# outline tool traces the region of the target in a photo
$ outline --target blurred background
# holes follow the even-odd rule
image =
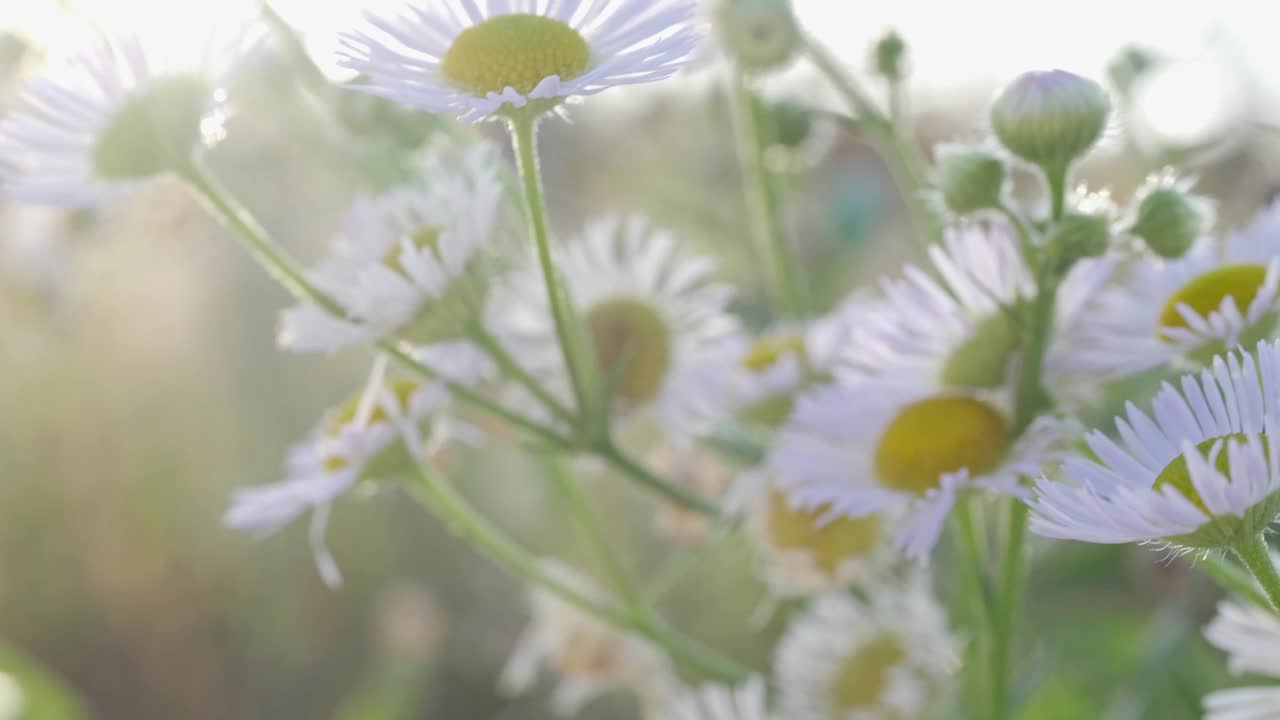
[[[178,185],[155,181],[120,205],[88,214],[0,204],[0,720],[272,718],[531,720],[547,717],[545,692],[510,699],[498,693],[496,679],[525,619],[523,590],[469,551],[405,495],[394,491],[339,502],[329,533],[347,582],[339,592],[325,589],[313,568],[302,523],[261,544],[220,527],[230,489],[275,480],[285,448],[362,381],[369,355],[287,356],[274,349],[275,315],[287,299]],[[872,87],[869,52],[886,29],[897,28],[910,47],[910,99],[919,143],[982,139],[986,104],[999,85],[1025,69],[1061,67],[1108,81],[1123,118],[1082,177],[1124,200],[1148,172],[1174,161],[1200,175],[1200,190],[1219,199],[1222,228],[1242,222],[1280,186],[1280,53],[1262,3],[1078,2],[1056,6],[996,1],[871,3],[795,0],[802,21],[832,44]],[[1227,682],[1221,661],[1198,637],[1218,595],[1177,562],[1143,549],[1060,544],[1041,547],[1024,634],[1030,697],[1023,717],[1035,720],[1190,720],[1203,693]],[[346,80],[330,63],[333,34],[353,18],[360,3],[277,0],[272,8],[297,34],[273,33],[233,89],[230,134],[211,160],[230,186],[304,260],[320,257],[351,194],[385,181],[388,166],[443,129],[438,121],[342,92],[328,83]],[[543,141],[554,222],[563,233],[603,210],[643,211],[723,259],[724,273],[742,288],[741,313],[759,319],[766,294],[749,243],[727,113],[713,65],[655,87],[615,90],[570,111],[572,123],[549,122]],[[813,285],[830,301],[918,256],[900,200],[882,163],[858,136],[841,131],[788,183],[787,219]],[[741,540],[728,537],[705,548],[663,608],[675,624],[729,653],[764,665],[776,626],[756,617],[765,599]],[[147,29],[149,0],[29,0],[0,7],[0,114],[14,99],[22,79],[71,48],[95,25]],[[538,462],[511,450],[449,457],[453,478],[503,525],[537,549],[582,558]],[[591,485],[640,577],[655,576],[686,549],[655,532],[656,503],[606,476]],[[800,68],[775,82],[777,95],[834,108],[821,83]],[[630,718],[636,712],[625,697],[592,704],[584,718]],[[5,714],[15,682],[25,699],[23,711]]]

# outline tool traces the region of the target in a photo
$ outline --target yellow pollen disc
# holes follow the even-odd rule
[[[508,86],[522,94],[527,94],[546,78],[555,75],[563,81],[577,77],[588,69],[591,59],[590,47],[580,33],[563,22],[552,18],[530,14],[509,14],[493,17],[461,32],[443,58],[441,67],[444,78],[450,83],[479,95],[503,92]]]
[[[348,399],[335,409],[326,427],[327,432],[331,435],[336,435],[345,427],[354,423],[359,409],[363,393],[359,393]],[[401,408],[407,407],[411,396],[419,387],[417,382],[403,379],[398,379],[391,382],[389,387],[394,394]],[[380,402],[374,402],[364,427],[389,419]]]
[[[587,312],[585,320],[593,340],[597,361],[604,381],[622,399],[638,403],[652,399],[659,391],[670,367],[671,341],[669,329],[663,316],[651,304],[638,300],[623,298],[616,298],[596,304]]]
[[[439,256],[439,230],[435,228],[424,228],[414,233],[409,239],[411,243],[418,249],[430,249],[435,255]],[[403,276],[407,274],[402,264],[403,246],[402,242],[397,242],[387,251],[382,260],[382,264]]]
[[[857,709],[878,706],[888,684],[889,672],[906,658],[899,639],[886,634],[875,638],[846,660],[837,677],[833,692],[832,700],[841,717]]]
[[[1188,325],[1176,308],[1181,304],[1185,304],[1204,318],[1217,309],[1227,297],[1233,297],[1241,313],[1245,313],[1265,281],[1267,270],[1266,266],[1255,264],[1236,264],[1218,268],[1196,277],[1180,289],[1167,300],[1160,317],[1160,327],[1173,327],[1184,328]]]
[[[1180,455],[1161,471],[1153,485],[1154,489],[1172,486],[1205,513],[1211,515],[1191,481],[1189,469],[1184,457]],[[1248,438],[1243,434],[1234,434],[1220,438],[1215,438],[1199,443],[1195,449],[1205,458],[1220,440],[1223,444],[1214,463],[1215,469],[1229,477],[1229,468],[1227,444],[1235,442],[1243,442]]]
[[[742,359],[742,366],[747,370],[754,373],[764,372],[777,364],[784,356],[792,354],[797,355],[802,362],[807,361],[807,354],[803,337],[795,336],[775,336],[759,339]]]
[[[768,530],[772,543],[781,549],[808,552],[822,571],[828,575],[833,575],[842,560],[867,554],[875,548],[881,537],[881,519],[875,515],[858,518],[837,518],[825,523],[819,522],[829,508],[824,506],[811,510],[793,507],[783,492],[772,490],[769,495]]]
[[[973,474],[981,474],[995,469],[1004,457],[1011,443],[1005,417],[988,403],[965,397],[933,397],[907,406],[887,427],[879,441],[874,460],[877,476],[883,485],[900,491],[922,493],[938,487],[943,475],[966,468]]]

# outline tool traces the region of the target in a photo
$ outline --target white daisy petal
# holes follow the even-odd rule
[[[677,697],[657,716],[655,720],[770,720],[766,702],[766,688],[762,677],[753,677],[742,686],[734,689],[717,686],[706,686],[695,692],[687,692]]]
[[[1243,605],[1236,602],[1224,602],[1219,605],[1217,617],[1205,628],[1205,637],[1212,645],[1228,653],[1229,669],[1236,674],[1258,674],[1280,679],[1280,620],[1272,613],[1257,607]],[[1206,720],[1272,720],[1280,707],[1280,687],[1254,687],[1225,690],[1213,693],[1205,698]]]

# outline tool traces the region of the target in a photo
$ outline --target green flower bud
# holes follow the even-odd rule
[[[873,54],[873,65],[877,73],[888,80],[895,81],[901,80],[906,75],[906,43],[896,31],[890,30],[876,43]]]
[[[945,205],[952,212],[961,215],[998,207],[1002,200],[1007,174],[1005,163],[1000,157],[988,151],[977,148],[961,146],[943,146],[938,150],[938,179]]]
[[[1135,46],[1125,47],[1108,65],[1107,70],[1108,77],[1111,83],[1121,95],[1128,96],[1136,82],[1159,62],[1159,58],[1151,51]]]
[[[1107,250],[1112,234],[1111,218],[1106,215],[1075,212],[1069,212],[1053,226],[1049,236],[1049,244],[1055,249],[1063,270],[1068,269],[1081,259],[1100,256]]]
[[[1172,259],[1182,257],[1208,228],[1209,222],[1204,201],[1194,198],[1177,186],[1160,186],[1145,192],[1138,204],[1134,223],[1130,229],[1130,233],[1142,239],[1150,250],[1161,257]]]
[[[716,31],[727,54],[744,70],[751,73],[761,73],[779,69],[786,65],[796,56],[801,44],[801,35],[789,0],[719,0],[714,12]]]
[[[1062,172],[1075,160],[1085,154],[1100,138],[1107,124],[1111,108],[1111,102],[1105,90],[1097,82],[1060,70],[1025,73],[1007,87],[992,106],[991,115],[993,130],[1003,145],[1017,156],[1050,172]]]

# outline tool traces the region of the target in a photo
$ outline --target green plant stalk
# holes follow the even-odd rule
[[[481,322],[473,322],[468,325],[467,336],[489,355],[503,372],[529,391],[544,407],[565,422],[570,423],[574,422],[573,413],[559,401],[513,357],[504,345],[487,330]]]
[[[579,423],[590,423],[601,408],[596,408],[597,400],[589,385],[588,374],[593,367],[585,361],[573,340],[573,325],[579,322],[572,307],[565,302],[566,294],[552,256],[536,136],[536,118],[530,115],[521,115],[510,119],[510,129],[523,188],[530,233],[534,241],[558,341],[560,345],[577,403],[577,414]]]
[[[1233,549],[1244,565],[1251,572],[1270,602],[1270,609],[1274,612],[1280,613],[1280,574],[1270,554],[1270,549],[1264,534],[1259,534],[1253,540]]]
[[[1241,568],[1224,557],[1211,555],[1200,560],[1197,564],[1200,569],[1225,590],[1248,601],[1257,606],[1269,610],[1273,608],[1266,594],[1260,589],[1252,576]]]
[[[311,283],[286,252],[275,243],[265,229],[197,163],[193,162],[178,174],[194,191],[214,217],[228,227],[263,269],[298,300],[311,301],[338,317],[346,317],[339,303]],[[450,391],[462,402],[523,430],[554,448],[569,451],[578,448],[577,443],[549,427],[509,409],[469,387],[443,378],[440,373],[406,352],[394,339],[383,339],[375,346],[412,373],[423,379],[442,380]],[[718,508],[705,499],[658,477],[609,443],[595,453],[637,483],[691,510],[712,516],[718,515]]]
[[[944,228],[941,220],[921,192],[930,187],[927,171],[927,162],[919,148],[905,135],[895,119],[882,112],[856,82],[844,70],[840,61],[812,35],[805,38],[805,48],[808,56],[818,70],[833,86],[853,112],[858,125],[867,131],[874,146],[884,160],[906,202],[914,221],[932,244],[941,241]]]
[[[808,312],[808,304],[794,254],[788,243],[782,221],[778,190],[764,161],[768,142],[758,100],[750,88],[744,72],[736,71],[732,80],[731,97],[735,118],[734,127],[743,174],[746,203],[750,213],[752,231],[761,250],[768,258],[773,270],[776,291],[783,309],[792,317],[805,317]]]
[[[979,545],[971,499],[958,502],[954,510],[951,527],[955,540],[955,547],[959,549],[962,562],[960,574],[964,579],[960,590],[968,599],[969,618],[973,628],[973,635],[967,657],[972,661],[967,678],[965,699],[970,706],[968,716],[974,720],[988,716],[984,704],[989,702],[991,692],[989,678],[984,673],[990,668],[989,659],[991,628],[994,621],[994,596],[984,569],[984,554]]]
[[[547,462],[549,471],[558,488],[565,499],[588,544],[596,557],[596,561],[607,578],[612,589],[624,603],[630,612],[651,616],[648,606],[644,603],[620,560],[614,551],[606,533],[579,486],[570,475],[558,458],[549,457]]]
[[[448,483],[423,466],[417,466],[414,486],[419,496],[443,521],[481,553],[515,576],[546,590],[565,602],[620,630],[637,634],[647,638],[681,664],[718,682],[737,684],[751,676],[751,670],[653,619],[599,601],[562,582],[544,569],[539,559],[487,521]]]

